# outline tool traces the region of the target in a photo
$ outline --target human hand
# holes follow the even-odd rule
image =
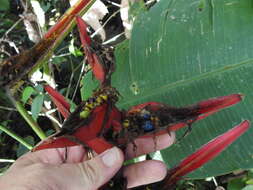
[[[124,160],[124,156],[122,151],[115,147],[106,151],[101,154],[96,156],[90,160],[87,160],[87,156],[85,151],[82,146],[67,147],[67,153],[65,148],[51,149],[47,149],[35,152],[29,152],[18,159],[0,179],[0,189],[17,190],[89,190],[95,190],[110,180],[121,167]],[[166,165],[159,161],[149,160],[127,166],[124,168],[123,175],[127,178],[128,184],[128,188],[151,183],[162,180],[165,176],[167,172]],[[137,150],[135,152],[131,143],[127,148],[125,155],[126,160],[137,156],[153,152],[155,147],[153,138],[140,138],[134,141],[137,146]],[[166,134],[156,137],[156,149],[159,150],[169,146],[175,141],[175,134],[171,132],[171,135]],[[65,155],[67,159],[65,161]]]

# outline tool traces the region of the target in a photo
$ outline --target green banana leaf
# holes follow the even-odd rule
[[[135,20],[131,40],[122,44],[117,48],[116,57],[117,69],[113,76],[113,84],[119,91],[122,96],[119,106],[126,109],[137,104],[149,101],[159,101],[174,106],[182,106],[189,105],[208,98],[227,95],[233,93],[241,93],[245,95],[244,101],[194,124],[192,132],[177,144],[161,152],[162,158],[169,167],[176,165],[180,160],[192,153],[201,146],[245,119],[253,120],[253,4],[252,0],[161,0],[148,11],[139,15]],[[200,178],[224,174],[239,169],[247,169],[253,166],[253,133],[252,128],[241,137],[220,155],[215,159],[189,175],[187,177]],[[184,133],[184,128],[177,133],[178,138]]]

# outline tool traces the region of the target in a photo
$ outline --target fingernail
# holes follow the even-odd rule
[[[110,149],[105,152],[101,154],[103,163],[108,167],[111,167],[116,164],[119,158],[119,150],[118,152],[117,148],[112,148]]]

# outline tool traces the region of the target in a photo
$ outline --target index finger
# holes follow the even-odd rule
[[[172,132],[169,134],[163,134],[158,136],[141,138],[136,139],[133,143],[129,143],[126,149],[126,159],[130,159],[135,157],[153,152],[159,150],[166,148],[172,145],[175,141],[175,134],[176,133]],[[136,144],[136,148],[135,146]]]

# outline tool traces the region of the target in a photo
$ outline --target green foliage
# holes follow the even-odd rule
[[[49,136],[55,133],[55,131],[51,129],[47,131],[46,130],[46,135]]]
[[[253,185],[248,185],[241,190],[253,190]]]
[[[0,26],[0,33],[1,37],[6,31],[6,28],[10,28],[14,23],[11,19],[7,18],[6,17],[7,14],[2,14],[1,12],[0,17],[0,21],[1,19]]]
[[[243,189],[245,186],[245,181],[244,180],[239,178],[240,179],[235,179],[229,182],[228,185],[227,189],[230,190],[234,190]]]
[[[36,120],[37,120],[38,116],[41,111],[43,104],[43,103],[45,96],[43,90],[44,92],[43,86],[41,85],[36,85],[34,88],[30,86],[28,86],[23,90],[21,99],[24,104],[28,102],[27,101],[33,94],[33,99],[32,103],[31,108],[32,117]]]
[[[77,57],[78,56],[83,56],[83,54],[80,50],[75,47],[74,43],[74,39],[73,38],[70,42],[69,48],[69,52],[73,55]]]
[[[82,100],[86,100],[90,97],[91,97],[92,94],[94,90],[98,88],[99,84],[99,82],[95,79],[94,78],[92,72],[88,72],[85,76],[81,82],[81,96]]]
[[[3,174],[10,166],[11,165],[7,165],[5,166],[0,168],[0,176],[3,175]]]
[[[129,19],[133,21],[134,21],[135,17],[144,12],[148,10],[147,9],[144,1],[142,0],[140,1],[136,1],[132,3],[133,2],[129,1],[130,6],[129,11]]]
[[[242,119],[253,119],[252,89],[253,37],[253,12],[251,0],[242,1],[238,0],[232,2],[227,0],[213,1],[207,1],[202,11],[198,10],[200,1],[191,0],[186,3],[182,0],[168,0],[159,2],[147,12],[140,15],[135,21],[130,42],[129,51],[125,48],[119,47],[116,54],[117,58],[117,69],[113,76],[113,86],[117,88],[122,96],[119,106],[127,109],[131,106],[148,101],[156,101],[166,103],[173,106],[180,106],[189,105],[204,99],[235,93],[241,93],[246,96],[243,102],[231,108],[222,111],[204,120],[193,125],[193,132],[179,143],[161,152],[163,160],[170,166],[174,165],[205,143],[242,121]],[[248,144],[253,144],[252,133],[251,129],[217,158],[188,176],[199,178],[220,175],[241,168],[247,169],[253,166],[252,154],[253,148]],[[182,135],[183,131],[177,135]]]
[[[44,97],[44,95],[40,94],[38,95],[33,99],[31,111],[32,112],[32,116],[36,121],[37,119],[39,114],[42,108]]]
[[[20,142],[17,148],[16,153],[17,157],[19,157],[23,155],[24,154],[30,150],[26,148],[28,147],[26,147],[22,144]],[[30,136],[28,136],[23,139],[28,143],[33,146],[35,145],[35,142],[34,137]]]
[[[245,190],[249,190],[253,189],[253,170],[251,170],[253,169],[249,170],[247,174],[242,177],[238,178],[236,178],[228,182],[227,190],[236,190],[240,189]]]
[[[44,92],[44,88],[43,85],[39,84],[40,85],[37,85],[34,87],[37,91],[37,93],[43,93]]]
[[[35,91],[33,87],[29,86],[28,86],[23,90],[22,94],[22,98],[21,99],[23,103],[26,103],[27,101]]]
[[[206,0],[199,0],[198,10],[201,11],[205,8],[206,4]]]
[[[42,0],[41,7],[45,13],[46,12],[49,11],[50,7],[52,8],[51,5],[52,3],[47,2],[43,2]]]
[[[0,6],[1,4],[0,9],[0,11],[5,11],[9,10],[10,7],[9,0],[0,0]]]

